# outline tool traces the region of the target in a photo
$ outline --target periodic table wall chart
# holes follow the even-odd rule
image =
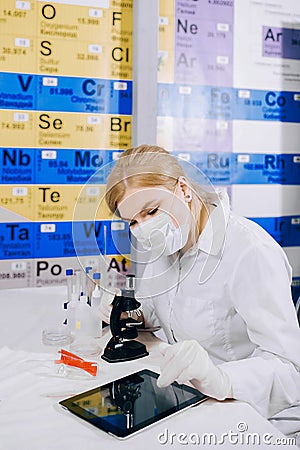
[[[215,184],[227,187],[233,210],[259,223],[283,246],[293,267],[293,297],[296,304],[300,294],[300,150],[299,146],[300,126],[300,3],[296,0],[257,1],[253,0],[160,0],[159,29],[157,142],[183,159],[192,162]]]
[[[70,267],[91,266],[99,271],[99,251],[106,253],[110,262],[108,268],[122,274],[129,269],[128,226],[123,222],[114,220],[104,203],[98,204],[104,193],[109,164],[124,150],[131,146],[132,100],[132,0],[74,0],[36,1],[2,0],[0,8],[0,127],[1,131],[0,168],[0,288],[65,284],[65,268]],[[80,213],[74,218],[75,205],[80,205]]]
[[[133,0],[27,0],[2,0],[0,8],[0,134],[0,287],[44,286],[65,283],[65,267],[97,266],[99,249],[111,258],[111,268],[121,274],[130,268],[128,232],[127,224],[112,217],[104,202],[100,204],[110,166],[122,151],[132,146],[133,43]],[[158,34],[159,38],[157,92],[157,143],[199,167],[214,184],[227,187],[233,210],[259,223],[283,246],[293,267],[293,295],[296,303],[300,292],[300,30],[300,2],[292,0],[159,0]]]

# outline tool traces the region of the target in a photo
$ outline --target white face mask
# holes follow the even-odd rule
[[[184,247],[188,239],[189,229],[189,225],[187,222],[177,228],[175,226],[169,214],[162,211],[157,215],[141,223],[131,230],[132,233],[145,250],[151,250],[160,254],[171,255]]]

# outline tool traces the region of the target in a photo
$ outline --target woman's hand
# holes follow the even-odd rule
[[[164,387],[176,380],[180,384],[190,381],[196,388],[204,394],[222,401],[226,398],[232,398],[231,383],[228,375],[212,362],[206,350],[195,340],[186,340],[172,345],[162,344],[160,350],[164,358],[161,367],[161,374],[157,381],[158,387]]]

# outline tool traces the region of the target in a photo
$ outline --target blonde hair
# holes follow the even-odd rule
[[[203,204],[206,204],[208,200],[208,193],[199,185],[188,179],[183,169],[175,157],[161,147],[143,144],[137,147],[128,149],[121,154],[107,180],[105,198],[108,206],[112,213],[118,215],[118,205],[125,195],[127,188],[141,188],[157,186],[163,186],[173,192],[180,177],[185,177],[187,184],[191,189],[193,193],[192,199],[190,205],[193,218],[190,234],[190,239],[192,243],[196,242],[199,236],[201,227],[200,220],[200,215]]]

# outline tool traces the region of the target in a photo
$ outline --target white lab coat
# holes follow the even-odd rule
[[[232,214],[227,193],[223,189],[215,198],[213,211],[196,245],[179,259],[177,255],[159,257],[155,261],[146,264],[137,292],[142,304],[146,327],[162,326],[169,343],[190,339],[195,339],[206,349],[214,363],[219,365],[230,377],[234,398],[248,402],[265,417],[268,418],[292,405],[299,405],[298,414],[300,410],[300,332],[295,310],[291,296],[291,267],[283,250],[267,232],[251,220]],[[300,421],[296,426],[300,432]]]

